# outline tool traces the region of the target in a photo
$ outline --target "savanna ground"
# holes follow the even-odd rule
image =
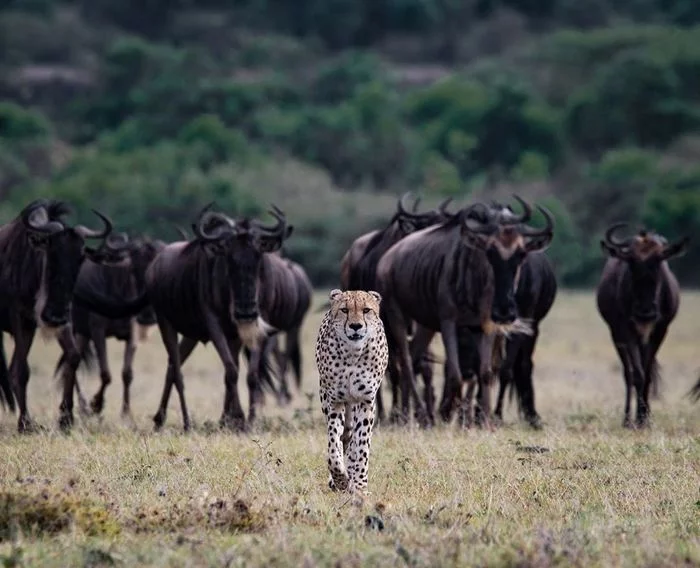
[[[304,329],[304,384],[291,405],[280,409],[269,396],[257,431],[241,436],[216,431],[223,396],[222,369],[212,347],[198,349],[185,367],[186,391],[196,430],[183,436],[177,399],[173,395],[166,429],[154,435],[151,419],[160,397],[166,359],[156,330],[136,354],[132,426],[120,420],[122,344],[110,343],[114,382],[108,391],[104,418],[83,420],[69,437],[55,431],[58,397],[52,373],[58,350],[38,337],[31,355],[30,410],[48,432],[25,437],[15,434],[16,418],[5,415],[1,422],[0,554],[4,565],[301,566],[330,565],[350,566],[563,565],[663,566],[700,565],[700,407],[684,398],[699,368],[700,293],[684,292],[682,310],[660,354],[665,382],[661,401],[652,402],[654,425],[650,431],[624,431],[621,426],[624,389],[617,359],[591,293],[562,292],[544,325],[536,361],[537,404],[546,426],[537,433],[516,419],[515,406],[507,407],[504,426],[493,433],[441,425],[430,431],[382,427],[375,432],[370,467],[370,495],[362,502],[327,490],[325,429],[318,403],[313,347],[320,314],[311,315]],[[81,375],[85,390],[92,394],[99,382]],[[240,395],[248,401],[244,379]],[[326,299],[318,294],[315,307]]]

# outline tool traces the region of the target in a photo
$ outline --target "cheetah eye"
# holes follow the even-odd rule
[[[349,312],[348,308],[340,308],[340,311],[345,314],[347,314]]]
[[[369,308],[364,308],[363,311],[364,314],[366,314],[370,312],[372,310]]]

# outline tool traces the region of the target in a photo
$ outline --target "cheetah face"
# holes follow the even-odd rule
[[[381,323],[379,316],[379,307],[381,300],[380,294],[374,291],[342,291],[335,289],[330,294],[331,305],[330,309],[333,326],[337,335],[344,340],[359,346],[367,339],[373,336],[375,330]]]

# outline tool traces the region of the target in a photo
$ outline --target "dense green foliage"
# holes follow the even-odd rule
[[[464,202],[474,197],[506,199],[512,191],[549,206],[557,220],[557,234],[550,251],[564,285],[588,285],[596,280],[602,261],[598,240],[607,223],[622,220],[654,227],[671,239],[700,230],[700,61],[700,10],[692,0],[618,0],[581,3],[573,0],[361,0],[209,0],[203,1],[13,0],[0,7],[0,216],[9,218],[34,195],[53,195],[70,200],[85,220],[91,206],[100,206],[123,228],[174,239],[173,225],[188,226],[199,208],[213,200],[230,213],[262,214],[270,201],[284,207],[296,228],[286,253],[304,263],[316,285],[334,283],[342,254],[356,235],[382,224],[392,211],[397,196],[407,190],[425,195],[429,204],[448,194]],[[695,248],[675,265],[684,284],[700,284],[700,255]]]

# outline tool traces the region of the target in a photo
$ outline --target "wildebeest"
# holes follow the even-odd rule
[[[313,289],[307,274],[299,264],[275,254],[266,254],[261,260],[259,276],[259,292],[258,303],[262,318],[274,328],[278,333],[264,340],[258,349],[250,350],[246,349],[249,361],[249,369],[247,379],[249,390],[257,390],[260,384],[261,366],[261,356],[275,348],[274,340],[283,332],[286,336],[285,349],[277,354],[278,363],[280,368],[281,396],[289,400],[291,397],[286,379],[286,370],[290,362],[295,376],[297,390],[301,385],[301,327],[310,306]],[[251,421],[255,416],[255,405],[251,403],[249,414]]]
[[[518,317],[530,323],[532,334],[516,333],[509,335],[506,341],[505,353],[499,373],[500,385],[494,416],[501,421],[505,395],[508,389],[514,389],[518,401],[519,411],[527,422],[535,428],[541,427],[541,420],[536,410],[533,380],[533,356],[539,334],[539,325],[549,312],[556,298],[557,284],[553,268],[544,252],[540,251],[527,254],[521,266],[515,295]],[[488,223],[490,217],[497,216],[506,221],[513,220],[517,216],[511,206],[492,201],[487,212],[478,211],[481,222]],[[477,347],[471,342],[466,346],[460,346],[460,351],[465,348],[475,351]],[[474,372],[478,367],[478,357],[472,357]],[[469,354],[461,354],[463,359],[469,360]]]
[[[524,206],[524,214],[510,219],[491,219],[485,224],[472,219],[475,209],[488,207],[480,203],[469,206],[449,220],[406,237],[389,249],[381,258],[377,270],[380,292],[384,298],[385,311],[383,317],[402,375],[402,404],[404,413],[408,412],[409,399],[417,400],[406,330],[407,320],[413,320],[427,330],[441,333],[446,355],[445,392],[440,407],[442,420],[449,420],[462,381],[459,360],[459,337],[476,331],[478,339],[479,368],[478,373],[480,407],[484,412],[484,422],[488,426],[490,407],[490,388],[495,339],[500,335],[529,330],[518,317],[515,292],[522,263],[530,252],[546,249],[553,236],[553,222],[548,210],[538,205],[547,222],[544,229],[535,229],[526,225],[531,215],[531,206],[518,198]],[[424,410],[416,403],[417,414]],[[417,346],[417,353],[427,346]]]
[[[682,254],[688,249],[689,237],[685,237],[672,244],[659,234],[642,229],[638,233],[619,241],[614,235],[628,223],[616,223],[608,228],[601,242],[602,249],[609,256],[604,267],[597,291],[597,304],[599,312],[609,327],[615,347],[622,364],[626,388],[626,395],[623,426],[632,428],[631,407],[632,387],[636,390],[637,400],[636,425],[640,427],[648,425],[650,412],[649,395],[657,391],[660,378],[656,355],[679,308],[680,290],[678,282],[666,261]]]
[[[130,416],[130,386],[133,380],[133,362],[137,342],[136,331],[137,325],[142,339],[146,336],[146,327],[156,324],[155,313],[150,305],[145,308],[134,318],[112,319],[91,311],[77,303],[72,310],[72,323],[76,344],[87,369],[91,370],[93,359],[96,355],[100,373],[101,385],[90,404],[91,411],[98,414],[103,410],[106,387],[112,382],[107,355],[107,339],[112,337],[125,342],[122,376],[123,385],[122,416]],[[117,301],[138,296],[145,291],[145,276],[146,270],[159,251],[165,246],[165,242],[142,237],[130,240],[124,233],[110,235],[97,251],[109,260],[109,264],[100,264],[87,260],[80,269],[77,287],[95,287],[103,294]],[[81,407],[86,405],[76,379],[76,385]],[[56,367],[57,374],[65,363],[65,355],[62,355]]]
[[[245,418],[238,394],[238,357],[242,344],[255,349],[266,333],[273,330],[260,316],[258,304],[260,266],[264,254],[278,250],[292,231],[281,211],[274,207],[271,213],[276,219],[276,225],[269,227],[248,218],[234,220],[220,213],[204,210],[193,227],[196,237],[194,241],[171,243],[159,252],[146,272],[146,293],[135,300],[119,304],[94,291],[82,288],[76,289],[76,299],[89,308],[113,317],[124,317],[138,312],[150,302],[154,308],[162,338],[168,355],[168,367],[161,403],[154,418],[155,428],[160,428],[165,420],[168,400],[173,386],[178,390],[185,431],[189,429],[190,421],[184,394],[184,385],[181,367],[199,342],[206,343],[212,341],[225,367],[225,389],[224,406],[220,424],[239,430],[245,429]],[[178,346],[178,332],[184,336]]]
[[[407,194],[398,201],[397,211],[384,229],[373,231],[361,236],[353,242],[341,261],[341,270],[340,285],[343,290],[362,290],[369,291],[377,289],[376,269],[382,255],[405,236],[450,218],[446,208],[453,199],[447,198],[434,210],[416,214],[418,199],[413,208],[413,212],[409,212],[404,205]],[[431,354],[426,351],[416,363],[416,370],[420,370],[424,383],[424,398],[427,409],[432,409],[434,397],[432,382]],[[389,369],[393,398],[392,414],[397,418],[398,410],[398,396],[399,380],[395,365],[390,365]],[[378,418],[381,422],[385,417],[381,388],[376,397]],[[428,419],[432,421],[432,412],[428,410]]]
[[[57,335],[59,343],[69,363],[62,374],[63,397],[60,406],[59,425],[65,430],[73,424],[73,396],[76,369],[79,359],[69,321],[74,285],[83,260],[87,257],[99,262],[96,251],[85,246],[85,239],[104,239],[112,231],[112,222],[96,210],[105,227],[99,232],[80,225],[71,228],[63,219],[70,211],[65,202],[49,199],[38,199],[26,206],[15,219],[0,228],[0,321],[2,329],[14,337],[15,347],[9,369],[10,379],[19,409],[18,430],[22,432],[32,429],[33,423],[27,409],[27,385],[29,378],[28,356],[37,327]]]

